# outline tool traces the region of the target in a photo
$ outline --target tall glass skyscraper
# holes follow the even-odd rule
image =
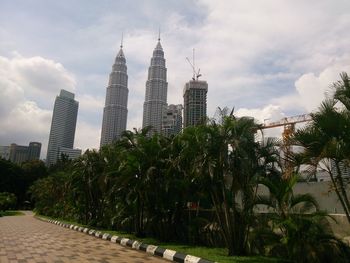
[[[118,53],[115,59],[115,62],[112,67],[112,71],[109,76],[109,81],[107,89],[106,96],[103,118],[100,146],[112,143],[115,140],[120,138],[122,132],[126,130],[128,108],[127,110],[128,94],[128,79],[126,61],[123,51],[123,46],[121,45]]]
[[[56,163],[59,156],[58,155],[60,147],[70,148],[71,149],[73,148],[76,126],[77,117],[78,109],[78,102],[74,98],[74,94],[65,90],[61,90],[60,95],[56,97],[54,107],[51,125],[48,147],[47,153],[46,164],[49,166]]]
[[[150,66],[148,70],[148,79],[146,83],[145,101],[143,108],[143,123],[142,128],[152,126],[150,134],[153,134],[154,132],[161,133],[163,112],[167,103],[167,70],[165,64],[164,54],[159,38],[156,46],[153,52],[153,57],[152,55]]]

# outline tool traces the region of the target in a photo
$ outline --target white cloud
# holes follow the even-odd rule
[[[350,26],[350,1],[332,0],[289,1],[267,0],[262,2],[198,0],[200,1],[153,2],[142,4],[125,3],[122,7],[116,3],[105,5],[86,4],[78,1],[73,5],[81,7],[80,18],[72,16],[74,8],[67,9],[65,0],[55,9],[48,3],[41,6],[48,12],[38,14],[31,9],[19,15],[22,20],[27,21],[25,25],[12,18],[14,14],[18,14],[17,6],[0,10],[0,22],[6,23],[6,27],[0,29],[0,38],[5,40],[0,45],[1,54],[7,54],[16,48],[28,57],[22,58],[19,54],[12,58],[0,57],[0,84],[1,94],[5,94],[0,100],[0,118],[12,108],[29,101],[35,101],[38,108],[51,111],[54,99],[61,88],[74,90],[80,103],[76,141],[78,146],[84,149],[98,145],[106,87],[113,60],[117,52],[122,31],[124,31],[124,49],[127,61],[129,80],[128,129],[142,126],[142,112],[148,66],[156,43],[158,26],[161,26],[161,35],[168,71],[168,103],[183,103],[183,86],[192,76],[192,70],[185,58],[192,56],[192,48],[196,48],[196,64],[209,84],[208,101],[208,115],[212,117],[217,106],[236,107],[237,113],[252,115],[261,121],[313,111],[322,99],[329,84],[338,79],[340,71],[349,71],[349,58],[350,34],[345,34]],[[89,140],[77,137],[85,135],[79,129],[87,130]],[[65,18],[54,20],[49,16]],[[41,58],[31,54],[41,54]],[[55,10],[54,16],[50,11]],[[49,60],[42,57],[54,58]]]
[[[270,104],[262,108],[255,108],[251,109],[243,108],[239,108],[236,112],[237,116],[250,116],[255,118],[258,122],[262,123],[275,121],[285,117],[285,115],[282,110],[280,106]]]
[[[301,76],[295,83],[296,89],[302,104],[307,111],[310,112],[316,110],[322,101],[325,97],[326,93],[332,92],[331,91],[330,85],[340,79],[339,73],[350,70],[350,63],[346,65],[341,65],[337,64],[326,68],[318,75],[314,73],[308,73]]]
[[[74,79],[61,64],[55,62],[41,57],[34,57],[26,58],[21,56],[17,53],[15,57],[9,58],[0,56],[0,89],[1,93],[0,100],[0,120],[1,124],[0,135],[0,141],[1,145],[7,145],[14,143],[26,145],[31,141],[37,141],[42,143],[42,158],[46,155],[47,144],[50,128],[53,103],[55,95],[58,95],[60,88],[66,88],[70,90],[75,90],[75,83]]]

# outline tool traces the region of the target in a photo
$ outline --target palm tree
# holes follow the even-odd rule
[[[252,210],[255,193],[256,179],[265,172],[266,163],[269,159],[262,156],[262,145],[255,140],[255,136],[258,126],[253,119],[247,117],[237,118],[232,113],[228,116],[224,114],[219,121],[213,120],[207,124],[196,127],[191,127],[185,130],[182,136],[183,151],[180,156],[188,166],[184,166],[189,170],[183,172],[188,176],[191,176],[202,187],[201,191],[207,192],[209,194],[214,207],[217,220],[230,255],[242,255],[248,253],[248,235],[250,227],[252,223],[253,215]]]
[[[304,147],[304,152],[299,154],[306,164],[310,165],[312,171],[315,173],[317,169],[325,170],[330,176],[334,189],[343,208],[349,222],[350,222],[350,202],[348,192],[348,183],[344,177],[346,173],[350,168],[350,94],[349,79],[346,73],[341,74],[342,80],[333,84],[334,93],[332,98],[325,100],[321,105],[316,113],[311,114],[312,120],[311,124],[305,128],[297,131],[294,137],[295,144]]]
[[[74,162],[73,176],[72,181],[72,192],[74,196],[75,207],[77,207],[79,215],[84,215],[84,222],[95,225],[103,220],[104,205],[105,201],[104,194],[107,190],[104,169],[105,164],[102,155],[98,152],[94,150],[93,151],[87,150],[81,157]]]
[[[334,237],[326,220],[327,214],[319,210],[318,205],[314,197],[309,194],[294,195],[293,188],[298,180],[298,176],[294,175],[289,178],[282,178],[282,176],[274,176],[260,180],[260,184],[266,187],[269,192],[269,196],[259,196],[255,205],[266,205],[270,210],[266,224],[262,224],[253,231],[251,237],[253,247],[261,253],[286,258],[298,262],[347,262],[347,258],[349,254],[348,248],[341,241]]]
[[[130,192],[126,195],[127,199],[125,201],[135,208],[135,232],[137,236],[145,236],[145,224],[147,217],[148,207],[152,206],[147,204],[151,202],[150,198],[157,198],[156,204],[160,203],[159,202],[155,188],[163,176],[162,171],[164,168],[164,161],[163,154],[166,149],[165,144],[161,136],[156,134],[151,137],[147,136],[149,129],[147,128],[139,131],[135,130],[135,132],[128,131],[124,132],[120,143],[124,148],[124,158],[121,164],[122,176],[118,179],[119,191],[123,192],[125,188]]]

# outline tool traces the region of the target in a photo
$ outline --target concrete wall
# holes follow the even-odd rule
[[[295,194],[302,194],[307,193],[311,194],[315,197],[319,204],[321,210],[324,210],[332,214],[345,214],[341,204],[338,199],[337,194],[332,189],[332,182],[311,182],[309,183],[299,183],[295,186],[294,191]],[[347,192],[350,196],[349,188]]]
[[[344,214],[344,211],[340,202],[339,201],[335,191],[332,190],[332,186],[331,182],[311,182],[307,183],[297,183],[293,190],[295,194],[303,194],[308,193],[314,196],[318,203],[320,207],[320,209],[325,211],[331,214]],[[258,195],[268,195],[268,191],[266,187],[261,185],[258,190]],[[265,209],[262,207],[260,207],[261,212],[264,212]],[[347,192],[350,198],[350,189],[349,188]]]
[[[350,235],[350,225],[344,213],[344,211],[340,203],[336,194],[332,189],[332,182],[310,182],[308,183],[297,183],[293,190],[295,194],[303,194],[308,193],[314,196],[317,201],[319,205],[321,210],[328,212],[336,221],[329,219],[330,224],[333,231],[336,236],[342,238]],[[266,187],[262,186],[259,186],[258,194],[263,195],[268,195],[268,191]],[[260,206],[258,210],[260,212],[267,212],[268,210],[264,207]],[[347,192],[350,198],[350,190],[348,187]]]

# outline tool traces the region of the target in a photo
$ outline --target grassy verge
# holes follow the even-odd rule
[[[0,217],[3,216],[19,216],[24,215],[24,213],[19,211],[8,210],[6,211],[1,211],[0,213]]]
[[[179,243],[173,243],[161,242],[153,238],[139,238],[132,234],[126,233],[127,232],[114,231],[88,226],[76,223],[76,222],[39,215],[36,216],[48,219],[53,219],[68,224],[73,224],[79,226],[90,228],[109,234],[140,241],[141,242],[154,245],[159,246],[163,248],[171,249],[184,254],[188,254],[221,263],[242,263],[240,262],[249,263],[269,263],[286,262],[280,259],[259,256],[233,257],[227,256],[227,250],[223,248],[200,247],[200,246],[177,244]]]

